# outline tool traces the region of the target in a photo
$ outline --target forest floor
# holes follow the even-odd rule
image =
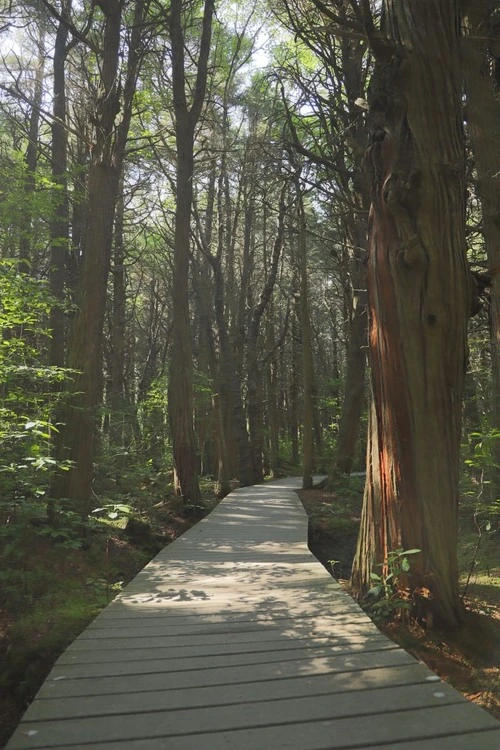
[[[463,623],[457,631],[427,630],[416,622],[404,623],[397,620],[386,624],[378,622],[378,627],[387,635],[416,657],[423,661],[445,681],[500,719],[500,532],[482,539],[477,552],[477,532],[471,519],[463,518],[460,529],[459,556],[462,593],[465,588],[471,567],[473,571],[463,599],[465,610]],[[328,571],[338,579],[345,589],[349,592],[349,576],[355,549],[360,519],[362,496],[362,481],[354,477],[335,492],[319,489],[298,492],[309,517],[309,546]]]
[[[48,534],[49,528],[42,517],[36,515],[27,523],[12,524],[11,537],[2,536],[0,587],[0,748],[3,746],[58,657],[72,641],[157,552],[212,510],[217,502],[210,482],[204,484],[205,507],[187,509],[163,488],[167,485],[161,476],[154,486],[150,481],[139,482],[133,503],[144,523],[127,523],[126,517],[93,523],[89,544],[79,544],[74,529],[62,526]],[[463,627],[453,634],[426,632],[418,626],[395,623],[379,627],[467,696],[500,717],[500,536],[497,532],[483,542],[465,600],[468,611]],[[308,541],[312,551],[346,588],[355,548],[360,516],[363,479],[354,476],[333,492],[322,489],[299,492],[310,519]],[[461,563],[466,579],[477,542],[472,523],[463,522],[460,546]],[[132,501],[122,497],[119,484],[107,492],[115,503]],[[130,479],[125,472],[120,479],[126,484]],[[71,516],[67,515],[66,525],[71,527]]]

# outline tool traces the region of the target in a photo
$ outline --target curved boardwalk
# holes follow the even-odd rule
[[[161,552],[70,646],[57,662],[7,747],[11,750],[19,748],[101,748],[105,750],[308,750],[381,747],[395,750],[499,750],[500,724],[490,715],[468,701],[380,633],[355,603],[346,595],[307,549],[307,518],[295,492],[299,480],[289,479],[234,491],[209,516]]]

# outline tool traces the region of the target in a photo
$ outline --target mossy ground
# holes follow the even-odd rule
[[[399,621],[378,625],[386,634],[427,664],[444,679],[468,697],[483,706],[500,719],[500,532],[483,536],[477,550],[478,535],[476,527],[464,512],[460,529],[459,554],[460,580],[465,608],[463,622],[460,628],[452,632],[425,629],[415,622],[403,623]],[[299,493],[310,519],[309,534],[309,547],[325,566],[332,573],[349,589],[348,580],[355,550],[362,503],[362,481],[356,476],[340,485],[335,491],[317,490],[303,491]]]

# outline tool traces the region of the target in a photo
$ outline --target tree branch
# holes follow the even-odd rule
[[[81,42],[97,55],[101,54],[99,48],[82,32],[78,30],[70,20],[68,20],[65,14],[61,14],[48,0],[40,0],[52,16],[60,23],[64,25],[68,29],[75,39]]]

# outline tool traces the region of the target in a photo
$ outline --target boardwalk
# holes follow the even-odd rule
[[[285,480],[232,492],[209,516],[161,552],[61,656],[8,745],[9,750],[21,748],[101,748],[105,750],[310,750],[378,747],[393,750],[499,750],[500,724],[490,715],[468,701],[382,635],[307,550],[307,518],[294,491],[298,480]]]

